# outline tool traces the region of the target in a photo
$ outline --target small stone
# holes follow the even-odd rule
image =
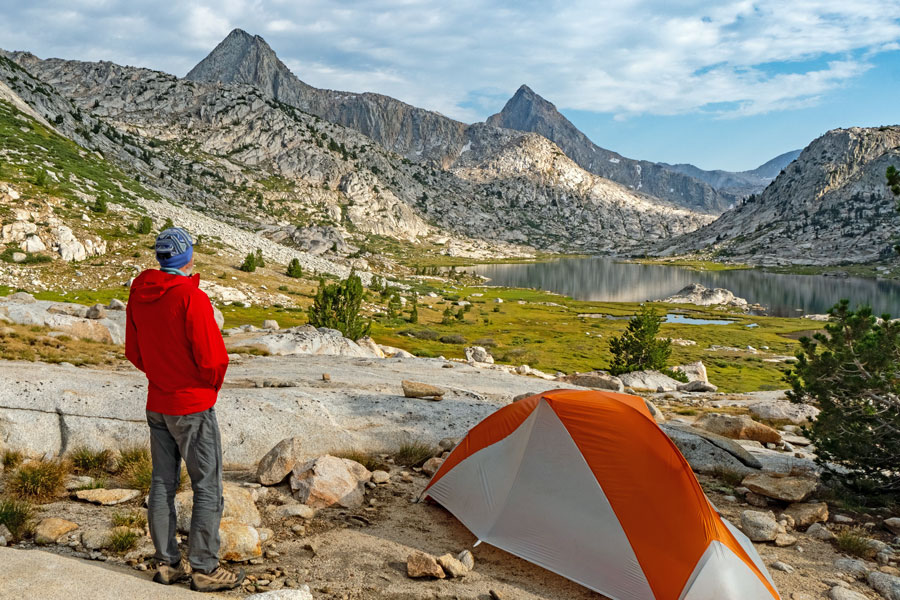
[[[775,545],[779,547],[785,547],[795,545],[798,539],[794,536],[786,533],[781,533],[777,534],[774,540]]]
[[[813,538],[825,541],[830,541],[836,538],[834,533],[829,530],[826,526],[821,523],[814,523],[806,530],[806,534]]]
[[[307,505],[295,502],[276,507],[271,506],[266,510],[275,517],[284,519],[286,518],[299,517],[305,519],[312,519],[315,515],[315,510]]]
[[[815,489],[818,483],[813,479],[790,476],[779,476],[767,473],[753,473],[744,478],[742,485],[759,494],[772,498],[788,502],[803,502]]]
[[[793,592],[791,595],[791,600],[816,600],[813,596],[804,592]]]
[[[95,319],[93,320],[103,319],[107,317],[106,307],[101,304],[96,304],[88,309],[86,315],[87,319]]]
[[[257,470],[257,480],[263,485],[271,486],[279,484],[290,474],[302,452],[302,446],[300,437],[284,438],[265,455],[259,463]]]
[[[745,534],[751,541],[762,542],[774,540],[778,532],[778,524],[775,520],[774,516],[771,512],[765,513],[757,511],[746,510],[741,513],[741,528]]]
[[[442,458],[434,457],[424,463],[422,467],[422,471],[429,476],[433,476],[440,468],[444,461]]]
[[[438,443],[439,449],[446,451],[451,451],[457,446],[460,441],[460,438],[449,437],[441,439]]]
[[[413,552],[408,556],[407,563],[407,573],[410,578],[432,577],[440,579],[444,579],[446,575],[444,571],[433,556],[420,552]]]
[[[405,397],[410,398],[430,398],[436,401],[442,400],[444,395],[446,394],[446,390],[438,387],[423,383],[406,380],[402,380],[401,384]]]
[[[790,505],[784,512],[784,514],[793,518],[796,527],[803,527],[820,522],[826,522],[829,516],[827,503],[822,502],[817,503],[795,503]]]
[[[323,373],[322,376],[322,380],[326,382],[330,382],[331,381],[331,377],[330,374],[326,373]]]
[[[771,564],[771,566],[773,569],[787,573],[792,573],[795,569],[790,565],[781,561],[777,561]]]
[[[839,558],[834,561],[834,565],[837,570],[847,573],[856,578],[862,578],[868,573],[869,569],[864,561],[857,559],[843,558]]]
[[[500,592],[492,589],[488,591],[491,598],[491,600],[506,600],[506,596]]]
[[[280,329],[279,325],[277,321],[273,319],[268,319],[263,321],[262,329],[271,330],[278,330]]]
[[[474,570],[475,566],[475,562],[474,557],[471,551],[467,550],[464,550],[457,555],[457,560],[459,561],[470,571]]]
[[[25,253],[19,252],[14,252],[12,255],[12,259],[14,263],[19,263],[23,262],[27,259],[27,255]]]
[[[854,519],[850,517],[839,514],[835,514],[832,519],[835,523],[840,524],[850,524],[854,523]]]
[[[891,518],[885,519],[884,524],[887,529],[896,535],[900,535],[900,517],[893,517]]]
[[[99,488],[97,489],[80,490],[75,493],[75,497],[80,500],[104,506],[110,506],[119,504],[133,500],[141,495],[139,490],[123,489],[107,489]]]
[[[469,569],[461,562],[448,553],[437,558],[437,562],[449,577],[454,578],[463,577],[468,574]]]
[[[381,470],[376,470],[372,472],[372,482],[376,484],[382,484],[388,482],[390,479],[390,475],[388,472]]]
[[[81,545],[88,550],[100,550],[102,549],[109,548],[112,530],[94,529],[88,529],[83,532],[81,538]]]
[[[58,518],[48,518],[41,521],[35,528],[35,542],[38,544],[50,544],[54,543],[62,536],[78,528],[78,524],[70,521]]]
[[[107,308],[110,310],[126,310],[126,304],[117,298],[112,298]]]
[[[867,600],[865,596],[846,587],[836,586],[829,591],[829,600]]]
[[[766,497],[757,493],[748,491],[745,495],[744,500],[749,504],[756,507],[761,508],[765,508],[769,506],[769,499]]]

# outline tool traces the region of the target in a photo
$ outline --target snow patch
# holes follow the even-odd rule
[[[468,141],[462,148],[460,152],[460,155],[471,150],[471,141]]]

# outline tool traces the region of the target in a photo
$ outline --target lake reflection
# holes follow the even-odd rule
[[[807,313],[824,313],[840,299],[848,298],[853,306],[868,302],[877,314],[887,313],[900,316],[900,282],[859,278],[839,278],[814,275],[786,275],[763,272],[751,269],[713,272],[695,271],[678,267],[621,263],[605,258],[563,259],[546,263],[525,264],[481,265],[465,269],[490,278],[492,285],[541,289],[560,293],[580,300],[599,301],[634,302],[666,298],[694,281],[710,288],[722,287],[747,300],[767,307],[767,314],[778,316],[797,316]]]

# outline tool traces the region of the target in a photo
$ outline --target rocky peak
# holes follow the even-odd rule
[[[289,95],[313,89],[297,78],[277,56],[275,52],[261,36],[250,34],[240,29],[234,29],[210,54],[199,63],[186,75],[186,79],[198,81],[215,81],[223,83],[245,83],[255,86],[271,97],[279,98],[279,91],[286,86]]]

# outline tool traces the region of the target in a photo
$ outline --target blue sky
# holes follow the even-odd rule
[[[522,82],[553,103],[597,144],[634,158],[733,170],[750,169],[780,153],[801,147],[830,128],[900,123],[900,0],[723,0],[719,1],[599,0],[428,1],[420,0],[185,0],[168,4],[145,0],[0,0],[0,48],[33,51],[37,56],[110,61],[159,69],[182,76],[236,26],[264,37],[296,75],[314,86],[345,90],[378,92],[473,123],[499,110]]]

